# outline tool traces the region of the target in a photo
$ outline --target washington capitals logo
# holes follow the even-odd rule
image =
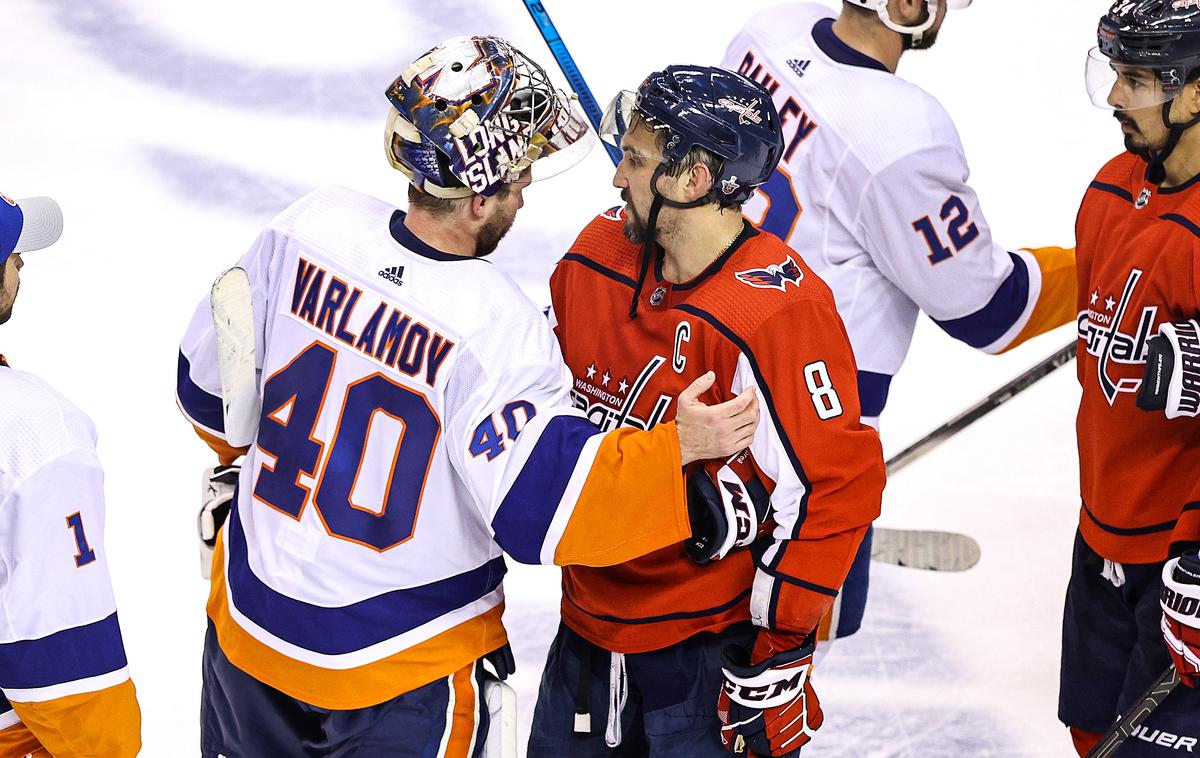
[[[804,275],[798,265],[790,255],[783,263],[769,265],[766,269],[753,269],[735,273],[738,280],[753,287],[763,289],[777,289],[784,292],[788,283],[798,286]]]
[[[724,97],[718,100],[718,104],[726,109],[738,113],[740,125],[749,123],[762,124],[762,115],[760,109],[751,101],[741,102],[729,97]]]

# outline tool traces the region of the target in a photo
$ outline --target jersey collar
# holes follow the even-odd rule
[[[853,48],[840,39],[833,30],[834,19],[830,18],[823,18],[813,26],[812,35],[815,43],[825,54],[836,62],[847,65],[877,70],[891,73],[883,63]]]
[[[413,253],[431,260],[452,262],[452,261],[475,260],[477,258],[456,255],[444,252],[436,249],[421,240],[408,229],[404,223],[406,215],[403,211],[398,210],[393,213],[389,223],[390,233],[394,240],[403,247]]]
[[[743,218],[743,229],[726,250],[700,273],[689,281],[681,283],[671,283],[666,281],[663,276],[662,268],[664,256],[662,246],[656,246],[655,271],[656,280],[673,291],[688,290],[695,288],[721,270],[725,264],[745,242],[758,234],[758,230]]]

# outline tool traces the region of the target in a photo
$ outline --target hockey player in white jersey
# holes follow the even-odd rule
[[[939,101],[894,73],[904,52],[932,46],[949,8],[965,8],[971,0],[845,0],[839,16],[824,5],[807,2],[782,4],[755,15],[731,41],[721,65],[755,79],[769,89],[782,119],[786,146],[775,176],[745,208],[754,223],[786,240],[832,289],[854,349],[864,421],[878,427],[890,384],[909,348],[918,313],[923,311],[951,336],[987,353],[999,353],[1075,318],[1074,249],[1046,248],[1010,251],[996,242],[968,180],[969,171],[957,129]],[[870,538],[868,534],[830,621],[829,637],[845,636],[858,630],[866,600]]]
[[[346,188],[326,187],[309,194],[274,219],[240,261],[251,282],[262,404],[258,434],[247,451],[226,444],[210,306],[202,301],[181,344],[177,398],[184,413],[227,462],[245,453],[228,517],[215,547],[203,672],[202,755],[478,756],[486,752],[491,714],[483,705],[484,657],[506,669],[502,551],[525,563],[609,565],[685,540],[691,534],[680,466],[690,460],[728,455],[749,443],[758,416],[752,394],[709,409],[694,400],[710,377],[681,394],[678,424],[603,434],[570,404],[570,378],[547,320],[513,282],[484,260],[513,222],[528,181],[571,164],[591,136],[566,95],[552,88],[539,65],[497,37],[460,37],[440,45],[408,66],[387,91],[392,106],[385,133],[387,158],[410,179],[408,213]],[[675,493],[671,508],[648,508],[640,495],[646,491]]]
[[[0,758],[40,757],[73,758],[96,756],[123,758],[136,755],[140,747],[140,712],[128,670],[103,543],[104,521],[103,473],[95,451],[96,432],[87,415],[39,378],[10,367],[0,355],[0,506]],[[58,240],[63,218],[54,200],[42,197],[13,201],[0,194],[0,325],[10,320],[18,290],[23,253],[43,248]]]

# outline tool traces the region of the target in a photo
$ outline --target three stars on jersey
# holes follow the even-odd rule
[[[354,317],[364,293],[359,287],[351,290],[345,282],[317,265],[299,258],[290,309],[292,315],[365,355],[433,387],[455,343],[435,330],[406,314],[381,299],[364,323]]]

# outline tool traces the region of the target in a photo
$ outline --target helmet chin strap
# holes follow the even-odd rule
[[[1173,123],[1170,118],[1170,113],[1173,100],[1169,100],[1164,103],[1161,111],[1163,123],[1169,131],[1167,141],[1162,149],[1152,152],[1147,168],[1146,175],[1147,180],[1153,184],[1160,185],[1165,179],[1165,164],[1177,146],[1184,132],[1200,123],[1200,114],[1181,124]]]
[[[658,189],[659,178],[669,169],[666,163],[660,163],[656,168],[650,183],[654,197],[648,215],[641,254],[639,275],[630,305],[629,316],[631,320],[636,319],[640,299],[653,257],[658,216],[663,206],[684,209],[699,207],[717,201],[716,187],[703,196],[692,201],[676,201],[661,194]]]
[[[899,24],[892,20],[888,11],[887,0],[879,0],[876,11],[883,24],[888,28],[910,39],[909,49],[924,49],[925,33],[931,29],[936,20],[939,8],[939,0],[927,0],[926,7],[928,14],[926,20],[914,26],[907,26]]]

